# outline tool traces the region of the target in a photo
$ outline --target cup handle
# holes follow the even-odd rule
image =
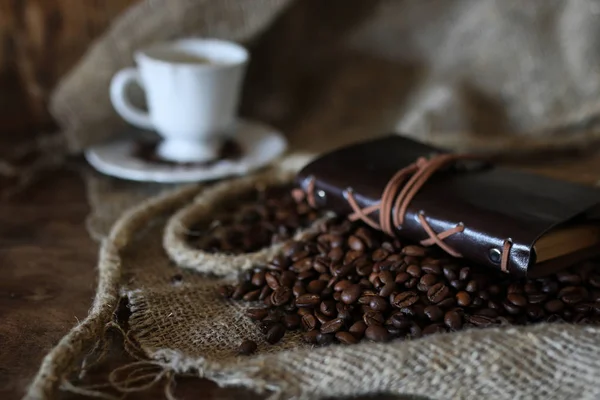
[[[144,89],[143,83],[139,71],[135,68],[127,68],[118,72],[112,79],[110,87],[110,97],[114,108],[121,117],[130,123],[144,129],[153,130],[154,126],[151,121],[149,113],[133,105],[127,97],[126,90],[129,85],[134,81]]]

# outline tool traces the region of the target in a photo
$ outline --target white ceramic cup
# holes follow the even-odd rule
[[[114,108],[126,121],[143,129],[154,130],[164,138],[158,149],[158,155],[165,159],[178,162],[203,162],[215,159],[225,138],[234,134],[241,88],[249,55],[245,48],[232,42],[210,39],[196,39],[192,38],[157,44],[135,53],[136,68],[124,68],[113,77],[110,89],[110,95]],[[135,107],[127,96],[127,86],[135,81],[144,89],[148,111]]]

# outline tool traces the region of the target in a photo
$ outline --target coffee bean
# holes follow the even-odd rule
[[[233,286],[229,285],[223,285],[218,287],[218,295],[224,298],[230,298],[232,295],[234,290]]]
[[[379,295],[383,297],[387,297],[394,292],[396,288],[396,284],[394,282],[390,282],[390,283],[384,285],[380,288]]]
[[[426,306],[424,310],[424,314],[427,316],[430,321],[434,322],[439,320],[443,318],[444,314],[440,307],[434,306]]]
[[[291,300],[293,295],[292,290],[284,286],[280,286],[278,289],[274,290],[271,296],[271,304],[275,306],[280,306],[287,303]]]
[[[313,330],[317,328],[318,322],[315,316],[311,314],[306,314],[302,316],[301,320],[301,324],[304,329],[304,330],[308,331]]]
[[[353,250],[361,252],[365,250],[365,246],[361,239],[355,236],[350,236],[348,240],[348,247]]]
[[[450,281],[453,281],[458,279],[458,274],[456,270],[456,266],[450,265],[445,265],[443,269],[444,276]]]
[[[380,312],[374,311],[366,311],[363,316],[363,320],[367,326],[378,325],[383,325],[384,321],[384,317],[383,316]]]
[[[419,301],[419,297],[416,293],[411,291],[403,292],[396,295],[392,301],[392,305],[397,308],[409,307]]]
[[[584,301],[588,294],[586,289],[582,287],[572,286],[568,286],[559,291],[558,296],[564,303],[571,305],[576,304],[582,301]]]
[[[358,340],[352,333],[348,332],[343,331],[335,333],[335,337],[340,343],[348,345],[358,343]]]
[[[475,311],[475,315],[486,316],[486,317],[495,318],[498,316],[498,312],[496,310],[489,308],[485,308]]]
[[[456,306],[456,302],[454,298],[452,297],[448,298],[447,298],[437,303],[438,307],[439,307],[446,310],[449,309],[453,308]]]
[[[471,303],[471,298],[469,294],[465,291],[461,291],[456,294],[456,301],[459,306],[466,307],[470,305]]]
[[[544,309],[538,304],[529,304],[526,309],[526,313],[529,318],[533,320],[539,320],[543,318],[544,318],[545,314]]]
[[[375,262],[384,260],[389,254],[389,252],[382,248],[379,248],[374,251],[372,255],[372,260],[375,261]]]
[[[329,262],[326,257],[318,256],[313,260],[313,269],[319,273],[325,273],[329,271]]]
[[[410,289],[416,288],[416,287],[418,284],[418,278],[411,278],[409,281],[404,284],[405,288]]]
[[[397,274],[395,280],[396,283],[403,284],[411,279],[411,275],[406,272],[401,272]]]
[[[493,317],[482,315],[473,315],[466,318],[468,322],[474,325],[474,326],[482,328],[494,325],[496,321],[495,317]]]
[[[334,290],[337,292],[341,292],[352,286],[352,282],[346,279],[345,279],[338,282],[333,286],[333,290]]]
[[[479,286],[476,280],[471,280],[466,284],[465,289],[466,291],[470,293],[474,293],[478,291]],[[486,293],[485,291],[484,293]]]
[[[328,333],[328,334],[320,332],[317,336],[317,344],[322,345],[320,346],[328,345],[334,342],[335,338],[335,334],[332,333]]]
[[[415,339],[413,338],[418,338],[422,336],[422,330],[417,323],[413,323],[409,329],[409,337]]]
[[[331,319],[331,318],[326,316],[319,311],[317,310],[315,310],[313,314],[314,314],[315,317],[320,324],[323,324],[330,321]]]
[[[522,311],[521,307],[519,307],[515,305],[507,300],[504,300],[502,303],[503,308],[510,314],[514,315],[518,314]]]
[[[358,263],[355,267],[356,269],[356,273],[360,276],[367,276],[372,273],[373,269],[373,265],[371,263],[365,262],[360,262],[362,263]]]
[[[361,294],[361,288],[359,285],[355,284],[350,286],[344,290],[342,291],[340,299],[346,304],[352,304],[356,302],[357,301]]]
[[[275,290],[280,287],[280,283],[278,277],[277,277],[272,273],[270,272],[265,275],[266,284],[267,283],[269,287],[273,290]]]
[[[507,300],[514,305],[518,307],[523,307],[527,305],[527,299],[524,295],[515,293],[509,293],[507,296]]]
[[[466,287],[466,283],[457,279],[455,280],[450,281],[450,286],[459,291],[463,290]]]
[[[284,325],[288,330],[292,330],[296,329],[300,326],[301,322],[301,317],[297,314],[286,314],[283,320]]]
[[[369,303],[370,308],[374,310],[375,311],[384,311],[387,309],[388,305],[387,301],[382,297],[378,296],[372,296]]]
[[[261,290],[259,289],[248,292],[241,298],[245,301],[251,302],[252,301],[258,300],[258,298],[260,295]]]
[[[253,353],[257,350],[257,345],[254,341],[250,340],[245,340],[239,345],[238,350],[238,354],[243,355],[249,355]]]
[[[524,290],[526,294],[536,293],[539,291],[536,284],[533,282],[526,282],[524,286]]]
[[[313,312],[313,310],[309,308],[298,308],[297,313],[302,317],[304,315],[308,314],[312,314]]]
[[[331,320],[322,324],[320,330],[323,333],[333,333],[337,332],[344,327],[344,320],[340,318],[336,318],[336,319]]]
[[[421,270],[426,274],[440,275],[442,273],[442,269],[439,265],[425,264],[421,266]]]
[[[428,299],[433,303],[438,303],[445,299],[450,293],[449,288],[442,283],[437,283],[428,290],[427,295]]]
[[[317,294],[306,293],[308,294],[299,295],[296,299],[296,306],[299,307],[313,307],[319,305],[321,301],[321,297]]]
[[[481,307],[484,303],[482,299],[478,297],[474,298],[473,298],[471,303],[471,307],[475,307],[477,308]]]
[[[462,319],[458,312],[454,311],[456,310],[452,310],[447,312],[446,312],[444,316],[444,324],[449,328],[453,330],[457,330],[461,328],[462,326]]]
[[[541,290],[543,292],[549,294],[553,294],[557,292],[558,292],[559,286],[557,282],[553,281],[549,281],[542,285]]]
[[[309,282],[306,288],[307,292],[311,294],[319,294],[323,292],[327,286],[327,282],[323,280],[314,280],[310,282]]]
[[[414,245],[408,245],[402,249],[402,253],[408,256],[421,257],[423,257],[426,253],[426,249],[422,247]]]
[[[352,334],[358,339],[362,338],[367,327],[363,320],[359,320],[352,324],[348,330],[351,334]]]
[[[267,286],[263,286],[261,290],[259,295],[258,300],[264,300],[269,296],[270,296],[272,292],[271,288]]]
[[[327,256],[333,262],[339,262],[344,258],[344,254],[343,250],[339,247],[338,247],[331,249]]]
[[[538,304],[542,303],[546,300],[548,296],[544,293],[534,292],[535,293],[530,293],[527,295],[527,299],[528,303],[533,304]]]
[[[554,299],[549,301],[544,304],[544,307],[548,312],[553,313],[557,313],[562,311],[565,307],[565,303],[564,303],[558,299]]]
[[[561,271],[556,274],[556,276],[559,282],[564,284],[573,285],[577,285],[581,284],[581,277],[577,274],[571,273],[567,271]]]
[[[312,330],[305,332],[303,335],[303,340],[308,343],[313,344],[317,344],[317,338],[320,334],[321,333],[317,330]]]
[[[404,330],[408,329],[411,325],[412,323],[410,318],[401,313],[394,313],[389,319],[390,324],[399,329],[404,329]]]
[[[420,277],[422,273],[421,268],[417,265],[409,265],[407,268],[406,272],[410,275],[415,278],[419,278]]]
[[[326,316],[330,317],[334,317],[337,313],[336,305],[335,301],[329,300],[321,302],[319,310],[322,313]]]
[[[419,283],[423,285],[424,287],[428,288],[434,285],[437,281],[437,276],[433,274],[427,274],[423,275],[420,279]]]
[[[292,289],[292,290],[294,297],[297,297],[301,295],[306,293],[306,289],[304,287],[303,283],[299,281],[297,281],[294,285]]]
[[[378,277],[383,284],[393,283],[395,278],[389,270],[387,270],[379,273]]]
[[[289,271],[283,271],[279,279],[280,284],[283,286],[290,288],[293,286],[296,281],[296,279],[298,279],[302,280],[303,279],[299,276],[297,277],[293,272]]]
[[[446,330],[443,324],[432,324],[425,327],[422,332],[423,335],[428,335],[438,333],[446,332]]]
[[[268,309],[266,308],[251,308],[246,311],[246,314],[252,319],[257,321],[259,320],[263,320],[268,314]]]
[[[268,331],[266,335],[266,341],[271,344],[274,344],[278,342],[282,339],[285,334],[286,330],[283,324],[279,323],[275,323]]]
[[[343,260],[343,264],[346,265],[352,264],[352,262],[359,258],[362,254],[362,252],[360,252],[353,250],[351,250],[347,252]]]
[[[290,268],[290,270],[298,274],[309,271],[312,269],[312,262],[310,258],[306,257],[294,262]]]
[[[390,338],[389,331],[388,333],[387,329],[380,325],[372,325],[367,327],[365,331],[365,337],[370,340],[376,342],[387,342]]]

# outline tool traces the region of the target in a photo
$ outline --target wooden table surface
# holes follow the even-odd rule
[[[89,210],[85,196],[83,183],[77,173],[64,170],[51,174],[12,200],[0,202],[0,399],[15,399],[21,397],[44,356],[77,321],[85,317],[93,299],[97,277],[95,268],[97,244],[90,239],[85,229],[84,220]],[[544,165],[533,168],[540,172],[591,184],[600,178],[600,156],[564,160],[548,160]],[[206,399],[251,398],[248,393],[233,389],[220,389],[210,382],[191,378],[185,382],[178,381],[177,395],[181,398],[195,398],[200,394]],[[151,398],[162,398],[162,391],[157,389]],[[108,363],[118,365],[120,355]],[[97,373],[106,373],[111,365],[107,365]],[[149,398],[147,393],[131,398]]]

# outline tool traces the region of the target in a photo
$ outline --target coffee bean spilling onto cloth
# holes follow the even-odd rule
[[[212,223],[200,223],[192,227],[187,236],[188,242],[197,248],[210,252],[222,252],[238,254],[257,251],[265,247],[291,238],[299,228],[307,227],[320,216],[303,201],[297,203],[290,194],[290,186],[281,185],[259,188],[240,196],[232,204],[224,204],[218,212],[214,215]]]
[[[364,339],[379,342],[399,338],[414,338],[435,333],[513,324],[521,325],[546,321],[561,321],[573,323],[596,323],[600,321],[600,263],[587,262],[570,269],[539,279],[518,279],[467,264],[463,260],[453,259],[431,248],[426,248],[391,238],[361,222],[352,222],[339,218],[320,223],[317,233],[303,240],[286,244],[279,255],[268,264],[242,273],[238,285],[221,287],[218,293],[227,298],[256,303],[246,314],[257,322],[268,343],[274,344],[283,338],[288,330],[303,330],[305,342],[320,345],[333,343],[354,344]]]

